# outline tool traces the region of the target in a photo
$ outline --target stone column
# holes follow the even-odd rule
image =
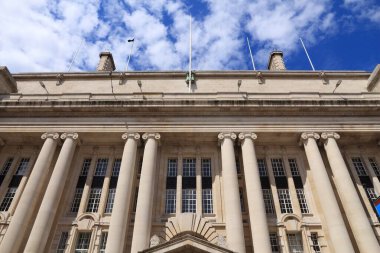
[[[265,207],[262,191],[259,170],[253,141],[257,139],[257,135],[253,133],[240,133],[239,138],[241,141],[245,180],[246,187],[250,221],[251,227],[253,247],[255,252],[266,253],[272,253],[271,247]]]
[[[360,198],[352,181],[347,167],[337,144],[336,139],[340,138],[339,134],[335,133],[322,133],[321,137],[324,139],[324,146],[331,169],[334,176],[335,181],[334,181],[349,223],[357,243],[360,252],[380,252],[380,246],[377,240],[373,229],[362,205]]]
[[[24,252],[35,253],[43,252],[46,246],[47,241],[53,225],[65,184],[67,178],[77,142],[78,134],[76,133],[65,133],[61,135],[61,139],[66,139],[63,145],[53,171],[38,213],[28,240]]]
[[[336,198],[320,153],[316,141],[320,136],[315,133],[303,133],[301,136],[309,165],[312,175],[318,198],[326,224],[323,224],[327,229],[334,252],[354,253],[355,252],[350,239],[340,210]]]
[[[158,141],[160,138],[160,134],[156,133],[145,133],[142,137],[146,142],[144,151],[142,168],[139,186],[138,198],[137,203],[134,226],[131,250],[131,253],[136,253],[145,249],[149,247],[150,234],[151,230],[153,201],[155,182],[156,159],[158,146]]]
[[[222,172],[224,193],[225,217],[226,226],[227,244],[228,248],[235,252],[242,253],[246,252],[245,245],[244,232],[241,209],[240,201],[239,188],[234,150],[234,141],[236,138],[236,133],[221,133],[217,136],[221,143]]]
[[[36,210],[38,202],[43,190],[43,186],[44,186],[49,174],[48,171],[57,146],[57,140],[59,137],[59,133],[46,133],[41,136],[45,141],[39,154],[21,197],[6,233],[0,245],[0,252],[15,253],[21,251],[20,247],[28,230],[28,224],[32,223],[33,214]]]
[[[126,237],[128,222],[128,215],[131,207],[132,191],[135,167],[137,148],[139,142],[140,136],[138,133],[126,133],[121,136],[126,141],[124,147],[118,180],[110,224],[106,248],[106,253],[120,253],[124,252],[124,244]]]

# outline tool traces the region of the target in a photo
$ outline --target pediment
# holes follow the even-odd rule
[[[214,253],[234,253],[227,249],[195,236],[189,233],[185,233],[177,236],[169,241],[150,248],[140,252],[143,253],[181,253],[209,253],[207,252]]]

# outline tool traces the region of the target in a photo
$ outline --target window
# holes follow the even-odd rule
[[[195,177],[196,175],[196,159],[194,158],[184,158],[183,161],[183,176],[186,177]]]
[[[321,248],[319,244],[318,236],[319,235],[315,232],[310,234],[312,235],[310,236],[312,244],[312,248],[314,253],[321,253]]]
[[[80,176],[87,176],[88,174],[89,169],[91,164],[91,160],[93,159],[87,158],[85,159],[84,160],[82,166],[82,168]]]
[[[121,163],[121,159],[115,159],[113,164],[112,171],[112,177],[117,177],[119,176]]]
[[[377,195],[374,189],[375,188],[365,188],[366,192],[371,203],[372,203],[377,199]]]
[[[352,160],[354,166],[359,177],[360,176],[367,176],[367,173],[363,163],[360,157],[353,157]]]
[[[290,197],[289,190],[287,189],[278,189],[278,195],[280,203],[281,213],[293,213],[291,200]]]
[[[68,232],[62,232],[60,238],[56,252],[57,253],[64,253],[66,248],[66,244],[68,239]]]
[[[296,160],[297,159],[288,159],[289,164],[292,176],[300,176],[297,163]]]
[[[4,164],[1,171],[0,170],[0,175],[4,175],[5,176],[9,170],[13,162],[14,158],[10,157],[12,158],[8,158]]]
[[[110,188],[108,194],[107,201],[105,209],[105,213],[112,213],[114,202],[116,190],[115,188]]]
[[[276,233],[270,233],[270,241],[272,252],[273,253],[279,253],[280,251],[277,235]]]
[[[165,213],[169,214],[170,213],[175,213],[176,211],[176,189],[167,189],[166,192],[166,198],[165,209]]]
[[[30,159],[31,158],[21,158],[20,162],[19,163],[18,167],[15,174],[17,175],[21,175],[21,176],[25,175],[26,171],[27,170]]]
[[[100,200],[102,189],[100,188],[92,188],[90,192],[87,208],[86,212],[97,212]]]
[[[103,232],[101,235],[101,238],[99,248],[99,253],[105,253],[106,245],[108,237],[108,233],[107,232]]]
[[[196,211],[196,190],[194,189],[183,189],[182,192],[182,212],[186,212],[195,213]]]
[[[380,176],[380,169],[375,158],[368,158],[369,161],[371,166],[374,171],[376,175],[376,176]]]
[[[78,212],[82,196],[83,192],[83,188],[76,188],[74,196],[71,207],[70,211],[73,213],[74,213]]]
[[[13,187],[9,188],[0,206],[0,211],[8,211],[9,208],[12,202],[17,190],[17,188]]]
[[[275,211],[272,195],[272,193],[270,189],[262,189],[266,212],[268,214],[273,214],[275,213],[274,209]]]
[[[260,176],[263,177],[264,177],[268,176],[266,166],[265,159],[257,159],[258,167]]]
[[[95,169],[95,174],[93,175],[98,176],[105,176],[108,164],[108,159],[106,158],[101,158],[97,160],[96,168]]]
[[[285,175],[282,159],[280,158],[275,158],[271,159],[271,162],[274,176],[276,177],[281,176],[285,176]]]
[[[304,253],[303,248],[301,235],[297,233],[298,234],[287,234],[288,238],[289,252],[292,253]]]
[[[300,205],[301,211],[301,213],[309,213],[309,210],[307,202],[305,197],[304,190],[305,189],[296,189],[297,197]]]
[[[207,158],[202,158],[201,161],[201,169],[202,177],[211,177],[211,159]]]
[[[177,159],[168,159],[167,172],[167,177],[176,177],[177,175]]]
[[[245,207],[244,194],[243,190],[240,186],[239,191],[240,203],[241,207],[241,211],[244,212],[245,212]]]
[[[75,253],[87,253],[89,249],[89,246],[91,238],[91,233],[89,232],[84,232],[80,233],[79,233],[77,242],[75,250]]]
[[[213,204],[212,193],[212,189],[202,189],[202,203],[203,213],[213,213]]]

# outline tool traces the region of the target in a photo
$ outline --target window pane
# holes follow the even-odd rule
[[[374,171],[376,175],[376,176],[380,176],[380,169],[375,158],[370,158],[368,159],[370,163],[372,168]]]
[[[95,169],[95,174],[93,175],[98,176],[105,176],[108,164],[108,158],[101,158],[97,160],[96,168]]]
[[[177,159],[168,159],[167,172],[167,177],[176,177],[177,175]]]
[[[106,206],[105,211],[105,213],[112,213],[113,206],[115,197],[116,189],[114,188],[110,188],[108,194]]]
[[[260,176],[263,177],[267,176],[267,171],[266,166],[265,159],[257,159],[258,167]]]
[[[268,214],[274,214],[275,212],[273,200],[272,195],[272,193],[270,189],[262,189],[266,212]]]
[[[76,188],[74,196],[71,207],[70,211],[74,213],[78,212],[82,196],[83,192],[83,188]]]
[[[297,196],[300,206],[302,214],[303,213],[309,213],[309,210],[307,202],[305,197],[304,190],[305,189],[296,189]]]
[[[354,166],[359,177],[360,176],[366,176],[367,174],[366,170],[362,161],[360,157],[353,157],[352,160]]]
[[[77,242],[76,246],[75,253],[87,253],[88,251],[91,238],[91,233],[87,232],[83,233],[79,233]]]
[[[365,188],[366,192],[371,203],[372,203],[377,199],[377,195],[374,189],[375,188]]]
[[[272,253],[277,253],[281,252],[279,250],[279,245],[278,241],[277,234],[273,233],[270,233],[270,241],[271,245]]]
[[[8,158],[4,164],[0,173],[0,175],[6,175],[10,168],[13,162],[14,158],[12,157],[10,158]]]
[[[288,234],[288,238],[289,250],[290,253],[303,253],[303,248],[301,235],[299,234]]]
[[[92,188],[90,192],[90,194],[89,198],[86,212],[97,212],[100,200],[102,189],[100,188]]]
[[[68,238],[68,232],[64,231],[66,232],[62,232],[60,238],[56,252],[57,253],[64,253],[65,249],[66,249],[66,245]]]
[[[321,253],[321,248],[319,244],[318,235],[317,233],[311,233],[311,237],[313,252],[316,253]]]
[[[194,158],[184,158],[183,161],[183,176],[186,177],[195,177],[196,175],[196,159]]]
[[[213,202],[212,189],[203,189],[202,192],[202,203],[203,213],[213,213]]]
[[[115,159],[113,164],[112,173],[112,177],[118,177],[120,172],[121,160],[122,159]]]
[[[8,190],[0,206],[0,211],[8,211],[9,208],[12,202],[17,190],[17,188],[13,187],[12,188],[8,188]]]
[[[108,233],[107,232],[103,232],[101,235],[101,238],[99,248],[99,253],[105,253],[106,245],[108,237]]]
[[[91,164],[91,159],[89,158],[85,158],[87,159],[84,159],[82,166],[82,168],[80,176],[87,176],[88,174],[89,169]]]
[[[299,172],[298,166],[296,160],[297,159],[288,159],[291,172],[292,176],[298,176],[300,175]]]
[[[209,158],[202,158],[201,161],[201,169],[202,177],[211,177],[211,159]]]
[[[290,197],[289,190],[287,189],[278,189],[278,195],[280,203],[281,213],[293,213],[291,200]]]
[[[285,176],[285,175],[282,159],[280,158],[274,158],[270,160],[272,161],[271,162],[274,176],[276,177],[279,176]]]
[[[21,158],[20,162],[19,163],[18,167],[15,174],[18,175],[25,175],[26,171],[27,170],[30,159],[31,158]]]
[[[175,213],[176,211],[176,190],[174,189],[167,189],[166,192],[166,200],[165,209],[165,213]]]
[[[196,211],[196,190],[194,189],[183,189],[182,192],[182,212],[188,212],[195,213]]]

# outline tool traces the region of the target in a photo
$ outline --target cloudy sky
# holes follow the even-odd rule
[[[185,0],[4,0],[0,0],[0,65],[6,65],[12,73],[40,71],[67,71],[74,55],[78,52],[70,71],[92,71],[96,68],[100,51],[112,51],[118,71],[124,71],[132,44],[127,39],[135,38],[133,53],[129,66],[129,70],[184,70],[188,69],[189,33],[189,15],[193,16],[193,70],[247,70],[252,69],[246,38],[250,40],[257,69],[266,69],[269,52],[274,49],[283,50],[287,68],[293,70],[308,70],[310,67],[298,37],[303,38],[316,69],[333,70],[372,70],[380,61],[380,0]]]

